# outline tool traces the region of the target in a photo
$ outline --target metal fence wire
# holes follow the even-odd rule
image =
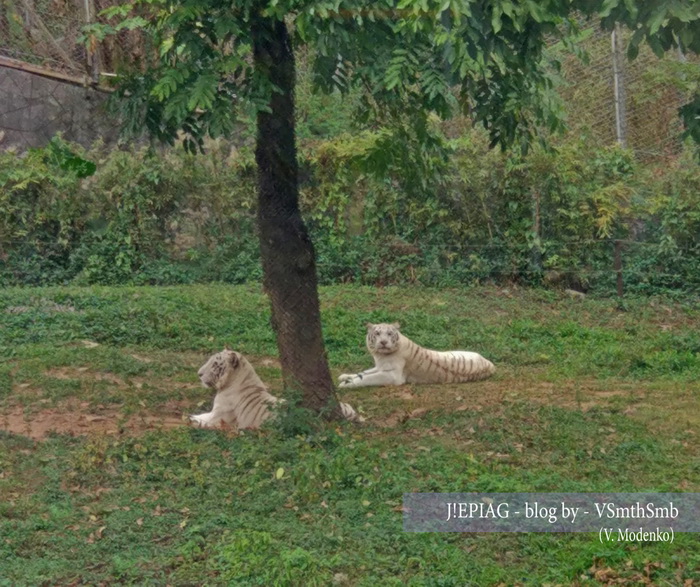
[[[681,147],[681,125],[678,118],[678,109],[687,98],[673,83],[674,76],[682,75],[674,67],[689,58],[679,53],[671,53],[660,59],[644,46],[635,61],[628,61],[625,55],[630,33],[619,29],[612,33],[602,30],[592,21],[581,18],[579,22],[581,33],[577,45],[588,58],[584,61],[553,40],[549,51],[563,63],[559,90],[565,105],[569,126],[574,132],[587,133],[603,144],[620,143],[632,149],[642,158],[662,158],[674,155]],[[118,63],[138,61],[143,55],[143,42],[136,33],[126,31],[117,38],[110,38],[89,49],[79,42],[82,26],[101,18],[99,13],[116,0],[0,0],[0,108],[9,101],[2,99],[2,93],[8,92],[2,73],[3,68],[22,69],[67,82],[97,85],[103,77],[111,75]],[[0,109],[0,126],[12,127],[11,120]],[[29,108],[32,100],[29,95],[27,102]]]
[[[88,57],[85,47],[78,42],[82,26],[91,21],[94,12],[91,8],[91,2],[80,0],[1,0],[0,5],[0,56],[30,64],[41,66],[54,72],[80,76],[87,73]]]
[[[102,11],[115,3],[111,0],[0,0],[0,67],[25,67],[29,72],[42,73],[49,76],[52,71],[59,80],[69,81],[73,78],[88,78],[91,83],[98,84],[101,76],[111,76],[118,61],[138,59],[142,54],[142,44],[138,32],[124,31],[99,43],[87,46],[81,41],[82,29],[86,24],[103,20]]]
[[[631,32],[618,26],[613,32],[605,31],[589,20],[579,19],[580,40],[577,44],[583,55],[583,59],[567,50],[560,44],[553,44],[549,51],[562,62],[561,82],[558,89],[565,105],[568,127],[574,132],[588,135],[603,144],[620,144],[631,149],[642,159],[674,156],[682,148],[682,126],[677,110],[690,98],[677,88],[683,74],[679,65],[696,58],[674,51],[669,52],[662,58],[657,58],[647,46],[641,45],[637,58],[630,61],[626,55]]]

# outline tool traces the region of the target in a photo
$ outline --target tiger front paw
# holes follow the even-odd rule
[[[190,422],[195,426],[200,428],[204,428],[211,427],[212,416],[211,412],[198,415],[190,415],[189,418]]]
[[[338,378],[338,380],[342,387],[342,384],[351,382],[354,379],[355,375],[351,374],[341,374]]]

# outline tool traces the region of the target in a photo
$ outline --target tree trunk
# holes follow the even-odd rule
[[[258,219],[264,288],[271,301],[272,321],[276,335],[285,387],[303,392],[303,406],[318,411],[330,405],[336,408],[334,388],[323,343],[314,249],[299,210],[298,193],[298,166],[296,154],[294,105],[295,63],[287,28],[284,21],[258,16],[252,27],[255,72],[263,79],[269,80],[278,90],[273,89],[269,103],[270,112],[259,111],[257,117],[256,161],[258,170]],[[329,415],[338,416],[337,409],[332,409]]]

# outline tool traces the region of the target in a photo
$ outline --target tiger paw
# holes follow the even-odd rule
[[[211,419],[211,414],[205,414],[195,415],[189,415],[189,419],[191,423],[198,427],[203,428],[208,426]]]

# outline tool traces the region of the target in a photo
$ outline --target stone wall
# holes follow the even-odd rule
[[[21,152],[28,148],[44,146],[57,132],[62,132],[65,139],[88,146],[101,137],[107,143],[116,142],[118,131],[116,122],[105,113],[105,94],[89,89],[9,68],[0,67],[0,149],[14,148]]]

